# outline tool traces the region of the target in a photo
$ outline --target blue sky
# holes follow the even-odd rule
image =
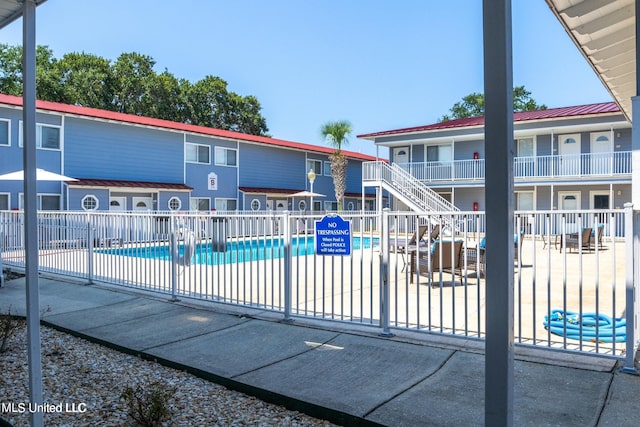
[[[167,69],[176,76],[194,82],[208,75],[219,76],[228,82],[228,89],[241,95],[254,95],[260,100],[271,136],[292,141],[324,145],[318,129],[328,120],[350,120],[355,130],[347,148],[369,154],[376,152],[371,142],[355,139],[358,134],[434,123],[466,94],[483,91],[482,39],[482,0],[183,0],[176,2],[149,0],[49,0],[37,9],[37,44],[49,46],[58,58],[69,52],[88,52],[114,61],[123,52],[137,52],[149,55],[156,61],[156,72]],[[515,85],[525,85],[537,102],[556,107],[611,101],[610,96],[543,0],[513,0],[513,72]],[[0,40],[11,45],[21,44],[21,20],[0,31]]]

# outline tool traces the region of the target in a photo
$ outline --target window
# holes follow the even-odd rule
[[[178,210],[181,208],[181,200],[177,197],[171,197],[168,202],[168,206],[169,210],[173,211],[177,211]]]
[[[253,199],[251,202],[251,208],[253,211],[257,211],[260,209],[261,205],[260,200],[256,199]]]
[[[37,210],[43,210],[47,211],[54,210],[60,210],[60,195],[37,195]],[[24,211],[24,195],[22,192],[19,196],[19,209]]]
[[[325,161],[324,164],[324,175],[329,177],[332,176],[331,162],[329,161]]]
[[[99,203],[97,198],[93,195],[87,195],[82,199],[81,204],[83,209],[88,211],[91,210],[96,210],[98,207]]]
[[[305,200],[300,200],[298,204],[298,208],[301,212],[302,211],[306,210],[306,204]]]
[[[327,211],[337,211],[338,207],[338,205],[336,201],[325,201],[324,204],[324,210]]]
[[[237,154],[235,149],[226,148],[222,147],[215,147],[215,165],[232,166],[237,166]]]
[[[9,194],[0,194],[0,211],[5,210],[9,210]]]
[[[10,126],[9,125],[9,121],[5,120],[0,120],[0,146],[5,145],[7,146],[10,145],[9,130]]]
[[[432,146],[427,146],[426,155],[427,155],[426,162],[451,162],[453,157],[452,146],[450,145],[436,145]]]
[[[322,161],[318,160],[314,160],[308,159],[307,161],[307,165],[306,169],[307,173],[311,170],[313,170],[317,176],[322,175]]]
[[[516,192],[517,197],[516,202],[517,207],[515,208],[518,210],[526,210],[524,211],[534,210],[534,192],[529,191]]]
[[[352,211],[353,211],[355,206],[353,201],[349,201],[351,202],[348,202],[347,206],[347,210]]]
[[[44,149],[52,149],[56,150],[60,149],[60,127],[55,126],[36,124],[36,147]],[[20,126],[19,131],[19,146],[22,147],[23,145],[23,139],[22,126]]]
[[[210,209],[210,199],[208,198],[191,198],[190,201],[190,210],[193,211],[209,211]]]
[[[190,143],[186,143],[185,150],[185,154],[186,162],[191,163],[210,164],[210,146],[206,145],[196,144]]]
[[[237,210],[237,203],[236,199],[215,199],[216,210],[223,211],[233,211]]]

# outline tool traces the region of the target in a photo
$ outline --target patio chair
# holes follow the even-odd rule
[[[451,240],[443,241],[435,240],[429,249],[419,253],[417,261],[418,269],[420,275],[426,275],[432,278],[434,273],[438,273],[449,272],[454,276],[459,274],[461,286],[464,283],[462,279],[464,274],[461,256],[463,244],[463,240],[456,240],[452,242]],[[412,255],[413,262],[415,263],[415,255]],[[455,276],[451,283],[455,283]]]
[[[476,248],[471,247],[466,249],[467,261],[467,269],[470,271],[476,271],[479,262],[479,272],[481,276],[484,276],[486,257],[486,237],[482,237]],[[521,239],[524,234],[524,230],[520,230],[522,232],[514,234],[514,262],[518,262],[522,254],[522,246]]]
[[[592,230],[592,234],[591,249],[596,249],[596,244],[598,249],[603,249],[602,238],[604,228],[604,224],[598,224],[597,229],[593,231]]]
[[[410,238],[407,236],[395,238],[390,238],[389,247],[389,252],[401,254],[404,265],[402,271],[406,270],[407,264],[406,255],[408,254],[419,245],[426,245],[426,243],[421,243],[429,228],[429,225],[420,225],[417,231],[412,234]]]
[[[589,251],[591,251],[591,240],[592,228],[588,227],[582,229],[582,233],[574,233],[566,235],[566,242],[563,242],[567,249],[574,249],[579,250],[580,247]],[[560,248],[560,252],[562,252],[563,243],[561,240]]]

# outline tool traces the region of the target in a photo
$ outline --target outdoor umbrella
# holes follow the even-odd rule
[[[52,172],[43,169],[37,168],[36,171],[36,181],[78,181],[76,179]],[[12,172],[0,175],[0,180],[4,180],[7,181],[11,180],[16,181],[24,181],[24,170]]]
[[[295,197],[310,197],[311,201],[311,205],[312,205],[313,205],[313,198],[316,197],[325,197],[325,195],[305,190],[295,193],[292,194],[288,197],[292,197],[295,201]],[[314,208],[311,206],[310,209],[312,210]],[[294,205],[294,201],[292,202]]]

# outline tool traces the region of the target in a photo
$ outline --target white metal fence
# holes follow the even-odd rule
[[[484,300],[486,283],[485,242],[485,220],[483,212],[424,212],[344,213],[340,215],[351,222],[352,252],[350,256],[321,256],[314,251],[314,223],[322,217],[297,213],[175,214],[157,213],[39,212],[39,271],[154,291],[172,295],[248,306],[281,312],[285,319],[299,316],[365,324],[388,332],[396,328],[481,339],[485,336]],[[637,328],[628,329],[623,323],[636,303],[629,304],[629,287],[634,290],[633,256],[632,228],[634,215],[630,208],[626,210],[516,212],[514,219],[514,258],[515,331],[516,343],[600,354],[623,358],[626,339],[637,343]],[[0,255],[5,268],[24,269],[23,220],[22,212],[0,212]]]

